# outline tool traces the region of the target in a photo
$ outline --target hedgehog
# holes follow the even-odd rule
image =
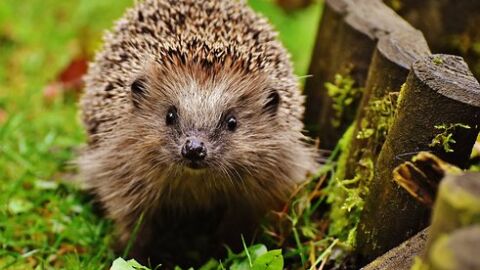
[[[88,144],[77,161],[84,186],[94,194],[108,218],[114,221],[121,250],[131,241],[130,256],[140,261],[193,264],[225,251],[224,244],[234,248],[241,247],[240,235],[250,239],[266,214],[284,206],[292,192],[317,166],[315,148],[304,134],[302,120],[304,99],[293,71],[290,57],[266,19],[252,11],[244,1],[226,0],[145,0],[135,3],[116,24],[113,30],[105,34],[103,47],[89,66],[84,93],[80,101],[82,120],[87,133]]]

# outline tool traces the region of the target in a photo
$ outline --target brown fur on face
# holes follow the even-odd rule
[[[88,74],[86,92],[81,102],[83,118],[89,137],[89,146],[78,161],[86,187],[95,193],[109,216],[115,221],[123,244],[127,242],[139,217],[143,213],[145,219],[134,246],[133,255],[143,258],[169,260],[191,248],[201,253],[197,258],[207,257],[222,247],[222,243],[237,244],[241,233],[249,234],[263,215],[285,202],[296,183],[302,181],[315,166],[313,148],[305,144],[302,129],[303,98],[300,94],[286,52],[276,40],[274,33],[263,18],[256,16],[243,2],[215,0],[205,1],[183,0],[177,1],[147,0],[128,11],[112,34],[107,34],[105,48],[98,55]],[[193,136],[202,141],[208,151],[200,169],[192,169],[180,152],[186,140]],[[238,123],[234,130],[229,130],[225,124],[229,116],[234,116]],[[167,124],[166,117],[173,107],[177,115],[175,124]],[[176,253],[171,258],[162,254]]]

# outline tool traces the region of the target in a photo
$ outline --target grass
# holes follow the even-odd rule
[[[84,142],[84,132],[78,120],[75,99],[59,95],[52,100],[46,102],[42,91],[74,57],[83,53],[90,55],[100,46],[102,30],[112,26],[114,19],[119,17],[127,6],[131,5],[132,0],[73,0],[69,1],[43,0],[18,1],[14,0],[1,0],[0,5],[0,245],[0,269],[107,269],[116,257],[110,248],[113,227],[111,223],[95,214],[89,198],[70,182],[76,172],[69,162],[75,157],[75,152]],[[280,37],[292,54],[297,75],[305,75],[315,34],[320,8],[316,5],[298,14],[286,14],[268,0],[250,1],[253,7],[268,16],[280,32]]]

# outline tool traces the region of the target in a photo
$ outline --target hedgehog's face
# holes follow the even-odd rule
[[[148,130],[148,135],[143,136],[142,140],[148,138],[150,146],[157,150],[158,159],[166,165],[192,173],[217,171],[231,176],[252,167],[259,167],[258,161],[264,159],[270,163],[273,155],[281,158],[277,151],[282,148],[282,121],[278,113],[281,102],[279,92],[269,84],[264,75],[256,77],[230,73],[220,74],[196,70],[189,73],[184,73],[178,78],[169,73],[155,72],[134,81],[131,86],[132,99],[135,118],[149,126],[141,129]]]

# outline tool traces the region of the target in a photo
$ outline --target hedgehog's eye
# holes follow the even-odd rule
[[[166,117],[166,125],[173,125],[177,120],[177,111],[175,107],[173,105],[172,108],[171,106],[167,112]]]
[[[226,123],[227,127],[229,131],[235,131],[235,130],[237,126],[237,121],[235,117],[233,116],[229,116],[228,118],[227,116]]]

